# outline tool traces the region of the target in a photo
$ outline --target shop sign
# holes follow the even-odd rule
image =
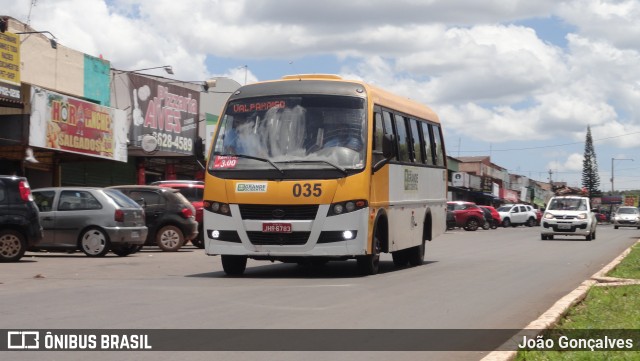
[[[0,34],[0,98],[18,101],[21,99],[20,84],[20,44],[19,37],[15,34],[4,32]]]
[[[170,152],[187,155],[193,155],[195,142],[197,137],[200,93],[194,90],[170,84],[134,74],[129,74],[131,101],[132,106],[130,111],[132,122],[130,132],[130,140],[133,146],[141,147],[145,136],[150,135],[156,138],[158,151]]]
[[[58,150],[120,161],[127,162],[126,121],[126,111],[103,106],[36,87],[32,87],[31,96],[31,109],[29,142],[31,146]]]

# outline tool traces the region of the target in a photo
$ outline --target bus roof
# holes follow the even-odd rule
[[[374,85],[358,80],[346,80],[337,75],[329,74],[300,74],[296,75],[287,75],[278,80],[271,80],[252,84],[241,88],[241,94],[243,88],[248,87],[247,90],[256,85],[260,87],[271,85],[275,83],[309,81],[315,84],[319,82],[335,82],[345,84],[359,84],[364,88],[369,99],[375,104],[383,107],[387,107],[405,114],[434,122],[439,123],[439,118],[435,112],[427,106],[414,100],[397,95]],[[327,92],[327,86],[323,89]]]

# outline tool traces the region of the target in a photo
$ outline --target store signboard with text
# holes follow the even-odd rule
[[[157,139],[157,150],[185,155],[193,155],[195,142],[197,137],[200,93],[194,90],[159,81],[146,77],[134,74],[128,74],[130,87],[129,92],[132,105],[130,109],[131,125],[129,138],[132,146],[141,147],[143,139],[146,135],[150,135]]]
[[[16,101],[20,101],[21,97],[20,80],[20,43],[18,35],[7,32],[2,32],[0,35],[0,98]]]
[[[110,159],[127,163],[126,115],[126,111],[103,106],[36,87],[32,87],[31,94],[31,109],[29,139],[29,145],[37,147],[76,153],[89,156]]]

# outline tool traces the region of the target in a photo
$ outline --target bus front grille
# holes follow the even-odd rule
[[[310,232],[303,232],[281,233],[265,233],[257,231],[248,231],[247,234],[251,243],[255,245],[304,245],[308,240]]]
[[[259,205],[239,204],[240,213],[243,220],[312,220],[316,218],[319,205]]]

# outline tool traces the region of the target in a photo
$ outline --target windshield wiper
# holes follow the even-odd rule
[[[214,152],[214,155],[217,156],[236,157],[255,160],[261,161],[269,164],[274,168],[284,175],[284,171],[271,161],[269,159],[251,156],[250,155],[238,154],[231,154],[216,152]]]
[[[280,161],[276,163],[283,163],[287,164],[294,163],[323,163],[329,165],[334,168],[338,170],[347,177],[348,173],[346,169],[340,166],[328,161],[324,160],[291,160],[289,161]]]

